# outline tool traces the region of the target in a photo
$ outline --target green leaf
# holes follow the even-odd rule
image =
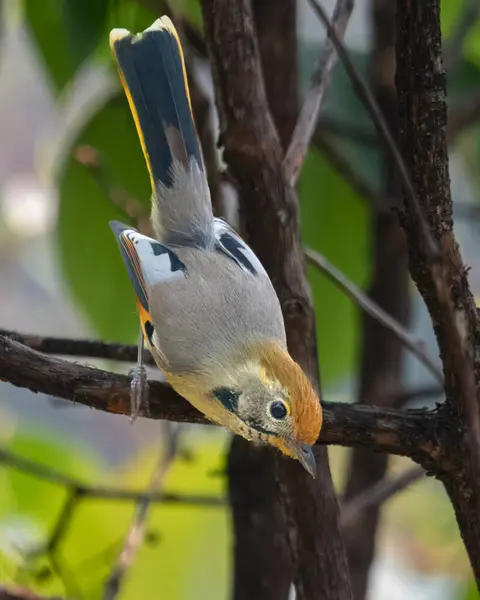
[[[448,94],[449,106],[451,109],[452,100],[465,103],[468,99],[469,95],[472,91],[477,92],[480,85],[480,62],[477,63],[469,59],[463,59],[455,69],[448,73],[447,81],[448,87]]]
[[[112,218],[128,222],[125,213],[114,205],[88,168],[76,162],[70,151],[68,161],[60,179],[60,204],[57,230],[61,262],[66,280],[74,297],[102,338],[126,342],[134,340],[138,325],[134,295],[115,240],[108,223]],[[112,100],[92,118],[73,145],[72,151],[77,145],[89,145],[98,151],[110,186],[122,188],[149,212],[150,185],[147,171],[131,115],[127,103],[122,94]]]
[[[56,89],[61,90],[71,79],[75,72],[75,65],[70,55],[69,50],[68,34],[63,24],[62,4],[57,0],[24,0],[24,6],[27,25],[47,72],[50,76]]]
[[[370,241],[370,210],[366,204],[340,175],[335,172],[323,156],[315,151],[311,151],[304,166],[300,185],[302,238],[304,243],[323,254],[338,268],[357,285],[364,286],[370,271],[369,245]],[[308,274],[314,297],[317,320],[317,338],[322,381],[329,384],[353,371],[357,364],[357,356],[360,328],[359,310],[338,288],[316,269],[309,267]]]
[[[469,584],[465,586],[462,594],[459,598],[459,600],[478,600],[480,596],[477,584],[473,579]]]
[[[449,38],[454,35],[457,29],[459,20],[464,10],[465,2],[460,2],[457,0],[442,0],[441,5],[441,23],[444,42],[444,47],[448,48]],[[469,29],[463,43],[463,57],[468,60],[472,61],[480,67],[480,20]]]
[[[184,14],[195,27],[202,28],[202,19],[201,6],[199,0],[177,0],[176,5],[176,9],[180,14]]]
[[[72,62],[75,68],[82,64],[93,52],[100,43],[108,41],[106,28],[107,24],[107,18],[109,11],[109,0],[61,0],[63,22],[67,35],[68,46]]]
[[[78,69],[94,52],[103,41],[108,49],[107,17],[109,13],[109,0],[41,0],[24,0],[24,9],[26,22],[41,58],[55,88],[60,91],[73,79]]]

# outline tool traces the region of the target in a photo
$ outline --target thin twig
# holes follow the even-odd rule
[[[134,198],[121,186],[117,184],[114,177],[108,168],[99,150],[89,145],[80,145],[75,148],[74,156],[76,161],[86,168],[104,192],[105,196],[113,205],[122,210],[129,219],[133,220],[136,226],[142,234],[152,236],[153,232],[149,218],[148,211],[138,200]]]
[[[406,488],[414,482],[420,480],[425,474],[425,470],[421,467],[416,465],[395,477],[387,477],[379,481],[374,485],[363,491],[341,506],[341,522],[344,527],[358,518],[360,514],[367,509],[381,505],[398,493]]]
[[[405,196],[409,201],[421,227],[426,251],[430,257],[435,258],[439,255],[438,246],[433,237],[417,198],[414,186],[403,158],[384,118],[373,94],[368,86],[360,77],[343,42],[338,36],[325,10],[318,0],[309,0],[310,4],[325,27],[342,63],[355,91],[367,110],[381,138],[385,143],[397,167],[405,189]]]
[[[370,127],[372,126],[366,126],[361,123],[356,123],[350,120],[345,121],[329,115],[319,115],[316,131],[321,134],[325,132],[330,133],[340,138],[366,146],[378,147],[379,143],[379,138],[377,132]]]
[[[138,347],[132,344],[128,345],[92,340],[50,337],[46,337],[30,334],[24,334],[9,330],[0,329],[0,335],[20,343],[34,350],[47,354],[105,359],[113,360],[123,362],[135,362],[137,359]],[[148,351],[144,351],[144,361],[151,365],[155,364],[151,355]]]
[[[412,337],[408,331],[380,307],[371,300],[340,271],[323,256],[312,249],[306,248],[305,253],[307,260],[320,269],[334,282],[355,302],[368,314],[391,331],[419,360],[431,373],[439,383],[443,386],[443,374],[433,359],[429,357],[425,350],[422,342]]]
[[[326,158],[331,165],[362,199],[367,202],[374,211],[381,212],[385,211],[381,196],[373,188],[367,181],[355,168],[347,158],[339,152],[333,144],[317,129],[313,138],[313,144]]]
[[[165,492],[148,492],[107,486],[91,485],[69,475],[60,472],[48,466],[18,455],[6,449],[0,448],[0,463],[9,467],[43,480],[68,488],[73,493],[77,495],[77,501],[83,498],[92,498],[122,501],[143,501],[147,500],[151,502],[169,504],[178,504],[188,506],[210,507],[221,506],[226,503],[222,498],[213,496],[169,493]],[[67,510],[64,505],[63,511]]]
[[[13,586],[5,587],[1,586],[0,589],[0,600],[61,600],[61,597],[50,597],[40,596],[26,588],[18,586]]]
[[[82,590],[77,581],[76,573],[73,573],[70,568],[66,566],[65,562],[58,552],[52,552],[49,553],[49,560],[53,571],[57,577],[62,582],[65,592],[66,600],[84,600],[85,598]]]
[[[375,212],[386,212],[382,197],[378,194],[364,176],[359,173],[352,162],[342,154],[323,132],[324,126],[317,126],[313,137],[312,144],[326,159],[338,173],[369,206]],[[452,109],[447,129],[447,140],[450,145],[454,144],[461,133],[470,126],[480,119],[480,92],[461,105]],[[454,200],[454,210],[457,218],[464,219],[479,218],[480,206],[474,203],[470,203]],[[325,129],[329,129],[329,125]]]
[[[42,549],[41,553],[46,552],[44,553],[54,552],[65,535],[71,522],[73,514],[78,507],[79,500],[83,496],[78,488],[72,488],[68,493],[60,514],[50,535],[47,543],[44,549]],[[28,552],[28,556],[31,557],[41,552]]]
[[[314,132],[319,112],[321,108],[325,93],[328,87],[334,67],[337,61],[337,55],[329,35],[320,58],[311,79],[310,88],[300,112],[290,143],[283,161],[283,165],[286,181],[291,187],[295,186],[311,140]],[[332,19],[332,26],[338,39],[343,39],[354,5],[354,0],[337,0]]]
[[[422,398],[437,398],[445,394],[445,390],[441,387],[429,385],[411,389],[400,390],[391,394],[388,399],[388,406],[399,409],[404,407],[406,403]]]
[[[127,571],[132,565],[134,561],[138,550],[143,541],[145,530],[145,525],[150,505],[149,499],[143,499],[138,502],[132,524],[126,538],[121,552],[117,562],[106,584],[103,596],[104,600],[114,600],[117,596],[119,592]],[[148,488],[150,492],[160,491],[165,477],[176,455],[178,444],[178,426],[174,431],[171,424],[165,424],[166,428],[165,443],[150,481]]]

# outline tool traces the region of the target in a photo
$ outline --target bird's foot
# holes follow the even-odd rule
[[[146,367],[142,364],[136,366],[130,373],[131,377],[130,392],[130,423],[133,423],[139,415],[142,409],[148,409],[149,384],[148,384]]]

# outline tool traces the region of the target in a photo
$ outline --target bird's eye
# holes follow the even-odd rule
[[[270,414],[274,419],[279,420],[283,420],[287,416],[289,412],[287,407],[285,403],[281,401],[273,401],[269,406],[269,410]]]

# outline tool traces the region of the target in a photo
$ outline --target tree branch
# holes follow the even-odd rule
[[[369,205],[373,213],[377,212],[381,212],[385,210],[382,204],[382,198],[374,189],[370,183],[357,171],[355,166],[345,157],[327,137],[323,135],[318,126],[313,138],[313,147],[317,149],[327,159],[330,164],[345,181],[360,197],[364,201]]]
[[[232,600],[286,600],[290,599],[293,576],[292,564],[287,537],[287,523],[275,475],[275,455],[269,448],[252,445],[239,436],[233,436],[227,461],[229,496],[235,536]],[[297,36],[297,11],[296,0],[252,0],[252,9],[257,35],[267,101],[283,150],[288,146],[298,115]],[[245,221],[245,214],[240,210],[239,217]]]
[[[61,597],[46,597],[38,595],[26,588],[17,586],[5,587],[1,586],[0,589],[0,600],[61,600]]]
[[[410,311],[410,297],[406,237],[392,209],[402,206],[402,187],[397,168],[388,151],[382,145],[382,188],[378,209],[372,212],[372,275],[368,291],[370,301],[382,309],[415,344],[419,352],[425,353],[424,343],[413,339],[406,329]],[[387,477],[388,457],[365,449],[355,449],[350,455],[342,516],[355,600],[364,600],[368,592],[371,567],[375,559],[382,503],[395,488]],[[388,327],[380,326],[380,321],[371,314],[363,318],[363,337],[358,398],[359,402],[377,406],[392,407],[400,398],[395,399],[391,392],[401,387],[404,349],[410,347]],[[398,126],[395,84],[395,5],[389,0],[374,0],[370,3],[373,38],[373,49],[371,59],[371,86],[382,115],[396,139]],[[427,356],[427,362],[435,367],[434,376],[443,387],[443,377],[440,365]]]
[[[103,595],[104,600],[114,600],[119,594],[129,568],[133,565],[138,551],[144,539],[146,523],[151,502],[147,496],[136,501],[135,513],[129,530],[116,563],[110,573],[104,588]],[[164,431],[162,449],[160,453],[148,486],[148,492],[153,493],[162,491],[164,480],[171,466],[177,452],[178,440],[178,430],[172,431],[168,428]]]
[[[433,360],[426,353],[422,342],[412,337],[402,324],[387,313],[377,304],[366,295],[350,281],[323,256],[312,249],[306,248],[305,253],[309,261],[323,272],[337,285],[344,291],[346,295],[362,308],[367,314],[390,331],[394,336],[398,338],[405,347],[409,349],[430,372],[441,386],[443,385],[443,376],[441,371]]]
[[[203,0],[202,4],[206,39],[212,66],[224,146],[224,156],[238,184],[248,241],[269,273],[281,304],[286,328],[289,351],[314,383],[319,381],[314,313],[305,272],[305,264],[299,238],[298,203],[293,190],[286,185],[282,168],[283,158],[282,148],[269,110],[261,71],[259,54],[249,0]],[[294,567],[297,600],[320,598],[324,600],[349,600],[351,596],[346,559],[338,519],[338,506],[333,491],[327,455],[323,447],[317,450],[317,480],[310,478],[293,461],[278,459],[276,463],[282,498],[287,509],[289,539]]]
[[[46,337],[30,334],[24,334],[9,330],[0,329],[0,336],[6,337],[39,352],[46,354],[53,354],[61,356],[71,356],[104,359],[125,362],[136,362],[137,358],[137,345],[127,345],[115,343],[110,343],[97,340],[81,340],[66,338],[50,337]],[[155,364],[149,352],[145,351],[144,356],[144,361],[152,365]]]
[[[46,542],[37,547],[28,550],[25,557],[27,561],[44,554],[55,557],[59,545],[63,539],[70,524],[72,518],[80,503],[87,498],[119,501],[160,503],[199,507],[217,507],[224,506],[225,502],[222,498],[203,495],[187,495],[156,491],[150,492],[132,490],[107,486],[91,485],[40,463],[18,455],[6,449],[0,449],[0,462],[9,468],[17,470],[33,477],[65,487],[68,493]]]
[[[329,133],[342,139],[357,143],[365,146],[378,147],[379,143],[379,138],[377,133],[373,130],[371,126],[368,126],[348,120],[339,119],[325,115],[320,115],[318,121],[316,130],[318,134],[322,135],[325,133]]]
[[[377,508],[398,493],[425,476],[425,470],[420,466],[416,465],[394,477],[387,477],[380,480],[374,485],[364,490],[342,504],[341,516],[342,526],[347,526],[363,515],[364,511],[369,508]]]
[[[399,103],[399,139],[403,152],[407,159],[415,187],[431,231],[442,251],[441,261],[433,261],[426,251],[424,233],[419,227],[415,212],[409,198],[405,197],[406,212],[401,216],[408,238],[410,258],[410,271],[430,312],[444,367],[447,415],[453,426],[444,450],[449,459],[443,480],[452,499],[463,538],[478,582],[480,581],[480,455],[478,395],[480,372],[480,359],[478,351],[479,328],[475,303],[468,282],[467,273],[453,231],[452,208],[446,135],[446,80],[443,66],[439,0],[397,0],[397,43],[396,48],[397,70],[396,78]]]
[[[377,103],[367,84],[360,78],[344,44],[338,37],[324,8],[318,0],[308,0],[311,6],[326,28],[328,33],[355,91],[367,110],[379,134],[380,138],[384,143],[397,167],[403,183],[406,195],[410,202],[423,233],[426,250],[432,258],[438,255],[437,245],[428,227],[423,213],[420,207],[412,181],[402,156]]]
[[[320,58],[311,79],[311,83],[299,115],[291,141],[284,158],[283,165],[286,181],[291,187],[295,187],[313,135],[326,90],[330,82],[331,77],[337,58],[334,46],[328,36]],[[339,39],[343,39],[354,5],[354,0],[337,0],[332,17],[332,26]]]
[[[50,395],[110,413],[129,415],[130,377],[43,355],[16,342],[0,336],[0,379],[32,391]],[[324,403],[325,422],[318,443],[351,446],[362,445],[373,449],[412,457],[418,454],[419,461],[434,456],[439,443],[436,431],[436,412],[412,411],[404,413],[400,411],[383,411],[379,409],[368,409],[344,404]],[[205,417],[167,385],[157,381],[150,381],[149,413],[140,413],[145,417],[180,422],[207,424]]]

